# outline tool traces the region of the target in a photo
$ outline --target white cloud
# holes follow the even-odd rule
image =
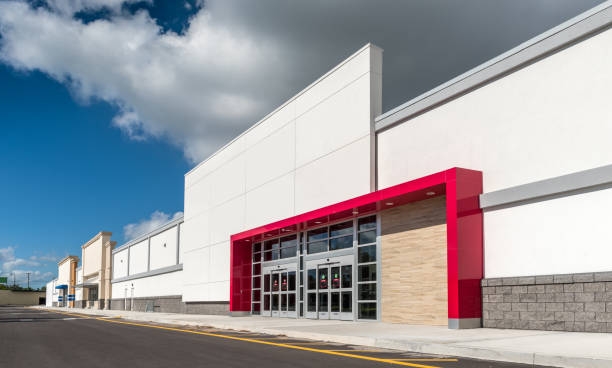
[[[124,239],[128,241],[138,237],[139,236],[150,232],[158,228],[164,224],[170,221],[174,220],[183,216],[183,212],[175,212],[172,216],[161,211],[154,211],[148,219],[143,219],[138,222],[125,225],[123,229],[124,231]]]
[[[15,1],[0,2],[0,60],[21,71],[38,70],[69,86],[76,98],[85,103],[93,98],[106,101],[116,106],[119,112],[112,122],[134,140],[142,140],[150,137],[168,139],[181,148],[193,163],[202,160],[215,148],[243,129],[245,123],[252,123],[251,118],[265,111],[265,96],[255,87],[263,85],[270,76],[260,72],[263,67],[277,62],[274,45],[253,39],[248,34],[237,32],[214,23],[207,11],[201,10],[192,18],[184,34],[163,31],[145,10],[134,14],[114,13],[108,18],[85,23],[72,16],[75,10],[99,7],[105,0],[94,1],[53,1],[51,9],[39,8],[35,9],[25,2]],[[111,3],[116,5],[122,2],[115,0]]]
[[[57,262],[57,257],[46,255],[32,255],[29,259],[19,258],[15,255],[15,248],[10,246],[4,248],[0,248],[0,275],[9,277],[9,284],[13,284],[13,274],[17,284],[21,286],[27,286],[28,274],[31,287],[38,287],[49,281],[54,277],[54,273],[42,270],[48,263],[53,263]]]

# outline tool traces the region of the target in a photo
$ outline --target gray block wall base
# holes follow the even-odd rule
[[[483,311],[483,327],[490,328],[585,332],[605,332],[612,333],[612,272],[566,274],[482,279]]]
[[[448,329],[469,329],[478,328],[482,327],[482,322],[481,318],[462,318],[454,319],[448,318]]]
[[[229,314],[229,302],[222,301],[214,302],[183,302],[181,296],[151,296],[153,297],[124,298],[110,299],[110,309],[115,310],[129,310],[145,312],[179,313],[188,314],[223,315]]]

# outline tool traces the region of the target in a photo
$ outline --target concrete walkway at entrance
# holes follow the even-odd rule
[[[254,317],[233,317],[227,316],[98,310],[71,308],[32,307],[42,308],[64,312],[117,317],[136,321],[193,326],[209,326],[214,328],[240,330],[340,343],[402,350],[432,354],[450,355],[482,359],[561,367],[592,368],[612,368],[612,334],[515,330],[488,329],[450,330],[444,327],[408,325],[383,323]]]

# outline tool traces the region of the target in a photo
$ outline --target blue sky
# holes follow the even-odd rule
[[[80,246],[99,231],[111,231],[118,244],[181,213],[185,172],[366,43],[373,42],[384,49],[383,111],[394,107],[438,85],[602,2],[602,0],[464,1],[422,0],[405,1],[329,0],[290,1],[278,0],[154,0],[0,0],[0,206],[0,277],[16,272],[18,283],[24,284],[26,272],[32,272],[32,286],[41,286],[55,276],[59,259],[69,254],[80,255]]]

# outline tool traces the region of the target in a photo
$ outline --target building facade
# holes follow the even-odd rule
[[[186,174],[184,216],[112,251],[111,308],[277,317],[376,321],[468,328],[480,327],[612,332],[612,271],[608,205],[612,200],[612,150],[608,147],[612,131],[612,67],[612,2],[606,2],[394,109],[382,113],[383,50],[369,43]]]

